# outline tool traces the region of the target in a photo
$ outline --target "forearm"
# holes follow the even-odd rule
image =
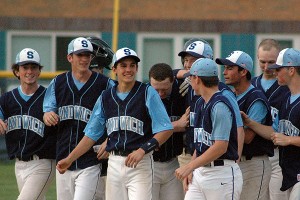
[[[73,151],[68,155],[67,159],[68,159],[72,162],[74,162],[76,160],[90,149],[95,143],[95,141],[86,136],[85,135]]]
[[[228,142],[224,141],[216,141],[212,146],[200,156],[191,161],[190,164],[191,164],[193,169],[203,166],[217,159],[221,156],[226,152],[228,146]]]
[[[247,124],[248,127],[252,129],[252,131],[253,131],[257,134],[266,139],[271,140],[271,135],[274,131],[272,127],[273,126],[269,126],[263,125],[253,120],[250,120],[250,123]],[[246,134],[247,134],[245,130],[245,136],[246,138]]]
[[[240,160],[242,154],[244,143],[245,135],[243,127],[239,127],[237,128],[237,132],[238,136],[237,134],[238,142],[238,154]]]
[[[154,138],[158,141],[159,145],[160,146],[167,141],[172,134],[173,134],[173,130],[165,130],[167,131],[163,131],[158,133],[153,136],[153,138]]]
[[[173,123],[172,121],[173,129],[174,127],[173,132],[184,132],[186,128],[186,127],[181,126],[180,121],[174,121]]]

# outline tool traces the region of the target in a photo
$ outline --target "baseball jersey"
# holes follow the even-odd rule
[[[194,91],[190,85],[189,93],[188,91],[187,96],[187,97],[190,107],[190,122],[189,126],[186,130],[186,139],[190,153],[194,151],[193,143],[194,131],[194,120],[197,106],[201,97],[195,94]],[[237,121],[237,127],[242,127],[243,125],[242,119],[240,113],[239,107],[237,103],[235,95],[232,91],[227,85],[222,82],[219,82],[218,87],[223,96],[227,98],[227,99],[230,103],[235,113],[236,123]]]
[[[74,149],[83,137],[84,133],[83,131],[90,118],[95,103],[102,92],[110,87],[110,79],[103,75],[95,72],[93,72],[87,82],[79,89],[76,85],[73,79],[72,72],[67,72],[57,76],[49,86],[48,90],[54,89],[55,99],[52,94],[52,102],[48,102],[52,93],[50,92],[46,94],[44,105],[44,112],[56,111],[60,118],[57,143],[57,155],[56,159],[60,160],[68,156],[70,152]],[[83,169],[98,164],[99,162],[92,147],[87,152],[74,162],[72,164],[69,169],[70,170]],[[49,110],[47,105],[55,105],[57,110]]]
[[[230,103],[227,98],[222,95],[220,91],[215,93],[206,104],[202,97],[199,101],[196,110],[194,125],[194,142],[197,155],[198,156],[202,155],[210,146],[212,146],[215,140],[224,140],[229,142],[227,150],[219,159],[238,160],[237,145],[237,128],[234,111]],[[227,129],[216,128],[217,124],[222,122],[215,119],[218,113],[213,113],[217,111],[216,109],[224,110],[225,116],[221,116],[227,120],[231,117],[231,124],[227,124]]]
[[[276,117],[278,113],[278,111],[281,105],[282,98],[286,96],[284,95],[289,92],[289,90],[287,86],[280,86],[277,81],[277,80],[267,89],[263,88],[261,81],[262,81],[262,75],[255,77],[251,80],[252,85],[253,85],[257,88],[261,89],[264,93],[267,98],[269,103],[271,107],[271,111],[272,119],[274,120]]]
[[[292,187],[300,181],[300,156],[299,151],[300,153],[300,147],[292,145],[286,146],[279,146],[279,164],[282,169],[283,178],[281,190],[284,191]],[[300,137],[300,125],[299,121],[300,117],[300,96],[294,102],[290,103],[291,95],[292,94],[288,93],[284,97],[284,99],[280,108],[278,116],[279,123],[277,132],[282,133],[288,136],[293,136]]]
[[[10,159],[18,158],[18,159],[26,161],[31,159],[29,158],[35,155],[42,159],[55,159],[56,143],[56,135],[57,127],[49,127],[44,124],[43,119],[43,113],[42,109],[44,96],[47,89],[40,85],[36,92],[26,101],[21,97],[18,87],[12,90],[3,94],[0,99],[0,111],[3,117],[3,120],[7,122],[7,129],[5,137],[8,155]]]
[[[84,131],[86,136],[96,141],[104,134],[104,129],[106,126],[108,137],[106,151],[110,152],[114,150],[118,150],[128,152],[135,150],[142,146],[147,141],[152,138],[154,133],[173,129],[173,127],[162,102],[158,94],[154,88],[138,81],[136,81],[134,86],[128,94],[120,93],[117,92],[117,85],[108,90],[104,91],[97,101],[96,105],[93,111],[92,117]],[[121,98],[122,95],[125,98]]]
[[[183,149],[183,132],[179,133],[178,131],[177,133],[173,133],[171,137],[162,145],[160,147],[158,151],[154,151],[153,157],[154,161],[158,161],[163,162],[171,160],[171,159],[176,157],[176,156],[181,154]],[[179,85],[177,80],[175,79],[172,86],[172,91],[169,97],[162,99],[162,101],[170,118],[171,122],[179,120],[181,117],[185,112],[184,105],[183,107],[182,103],[184,99],[179,93]]]
[[[238,98],[238,103],[240,110],[246,113],[247,114],[249,114],[249,111],[253,105],[255,103],[260,101],[265,107],[267,109],[266,118],[265,122],[262,124],[266,125],[270,125],[272,124],[272,120],[270,110],[271,110],[267,99],[263,93],[260,89],[255,88],[252,86],[254,88],[249,89],[249,91],[244,94],[239,100]],[[247,156],[245,157],[251,158],[254,156],[260,156],[268,154],[267,155],[271,158],[274,154],[274,150],[272,141],[265,139],[257,134],[256,134],[254,138],[251,143],[247,144],[244,144],[242,155]]]

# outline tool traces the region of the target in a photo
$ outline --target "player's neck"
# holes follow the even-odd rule
[[[234,85],[234,87],[236,95],[242,94],[244,92],[248,89],[251,84],[251,82],[245,79],[243,79],[236,85]]]
[[[291,81],[288,86],[292,95],[295,95],[300,94],[300,76],[295,76],[297,77],[294,77]]]
[[[124,82],[120,82],[117,87],[118,92],[122,92],[121,93],[132,91],[130,90],[134,87],[135,81],[133,82],[128,83]]]
[[[204,87],[206,88],[202,88],[201,97],[204,99],[205,103],[208,103],[211,98],[215,93],[219,91],[218,86],[213,86],[215,87],[208,88]]]
[[[74,78],[80,82],[84,83],[87,82],[90,77],[92,73],[92,71],[88,70],[84,71],[72,70],[72,74]]]
[[[39,87],[40,86],[36,83],[32,85],[24,84],[22,84],[20,85],[22,93],[27,94],[25,95],[30,95],[34,94]]]
[[[263,74],[262,78],[265,80],[272,80],[276,79],[276,76],[272,75],[269,75]]]

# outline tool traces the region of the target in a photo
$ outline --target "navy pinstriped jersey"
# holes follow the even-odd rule
[[[283,179],[281,190],[285,191],[286,190],[293,186],[300,181],[300,147],[292,145],[286,146],[279,146],[279,163],[282,169]],[[278,132],[283,133],[288,136],[293,136],[300,137],[300,125],[299,121],[300,117],[300,98],[296,99],[291,105],[290,102],[290,92],[284,96],[285,97],[279,112],[279,121]]]
[[[146,102],[147,90],[149,86],[143,83],[136,81],[134,86],[129,93],[127,97],[123,101],[118,97],[116,91],[117,85],[108,90],[104,91],[102,95],[102,101],[103,109],[106,121],[107,134],[109,139],[107,143],[107,148],[105,149],[109,152],[113,150],[130,151],[135,150],[139,148],[147,141],[153,137],[152,130],[152,121],[149,114],[146,106]]]
[[[255,77],[251,80],[251,82],[253,86],[262,90],[267,98],[269,103],[271,107],[271,111],[272,119],[274,120],[276,117],[278,113],[278,111],[281,105],[281,102],[286,93],[290,92],[287,86],[282,86],[278,85],[278,83],[276,80],[275,83],[266,91],[265,92],[261,84],[262,75],[259,76]]]
[[[186,128],[186,141],[188,152],[193,152],[194,150],[194,145],[193,141],[194,133],[194,120],[196,111],[196,107],[197,107],[200,100],[201,99],[203,99],[195,94],[194,95],[194,91],[190,85],[189,91],[186,98],[188,98],[188,100],[190,107],[190,122],[189,127]],[[225,84],[223,82],[219,82],[218,87],[220,92],[227,90],[234,94],[230,88]]]
[[[60,160],[68,156],[70,152],[74,149],[83,137],[84,133],[83,131],[89,119],[93,109],[94,105],[98,98],[104,90],[108,87],[109,83],[109,79],[103,75],[95,72],[94,71],[89,79],[79,91],[73,80],[71,72],[67,72],[59,75],[55,78],[55,90],[58,113],[60,120],[58,134],[58,144],[57,160]],[[82,169],[92,166],[100,162],[98,160],[95,153],[92,148],[89,150],[72,164],[69,170]]]
[[[173,133],[171,137],[160,147],[158,151],[154,151],[153,157],[155,161],[159,161],[164,162],[176,157],[176,156],[181,154],[183,149],[183,133],[180,133],[176,132],[178,133]],[[172,86],[172,90],[171,94],[168,98],[162,99],[162,101],[167,111],[168,115],[170,118],[171,122],[179,120],[182,115],[184,114],[185,110],[183,105],[181,104],[184,102],[184,98],[179,94],[179,88],[178,81],[174,79],[174,82]]]
[[[250,157],[255,156],[267,155],[271,157],[272,156],[274,155],[274,150],[272,141],[265,139],[257,134],[256,134],[254,138],[251,143],[248,144],[244,144],[242,155]],[[266,121],[263,125],[270,125],[272,124],[272,120],[270,112],[270,107],[267,99],[261,90],[256,88],[253,88],[239,100],[238,101],[239,106],[240,110],[248,114],[249,110],[254,102],[259,101],[263,102],[265,106],[266,106],[268,111],[266,119]]]
[[[203,98],[200,99],[198,104],[196,110],[194,125],[194,143],[197,155],[201,155],[211,146],[212,146],[214,141],[211,140],[212,134],[212,128],[213,130],[211,118],[212,110],[217,103],[221,102],[225,103],[231,112],[233,117],[232,116],[232,121],[230,134],[229,138],[227,151],[218,159],[222,159],[237,160],[238,158],[237,147],[238,149],[237,142],[237,128],[234,111],[230,103],[227,98],[222,95],[221,92],[216,92],[206,104]],[[199,138],[201,138],[199,142]]]
[[[40,158],[49,159],[55,159],[56,143],[56,127],[49,127],[44,125],[43,118],[43,113],[42,109],[43,105],[43,101],[46,89],[40,85],[36,92],[30,98],[27,102],[21,97],[19,93],[18,88],[13,89],[13,90],[3,94],[0,99],[1,110],[7,123],[7,130],[5,137],[8,155],[10,159],[18,158],[22,160],[28,160],[32,155],[37,154]]]

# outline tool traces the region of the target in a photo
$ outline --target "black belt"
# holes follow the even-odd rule
[[[18,158],[17,159],[17,160],[26,162],[34,160],[39,160],[40,159],[39,156],[35,155],[32,155],[28,157],[22,157],[22,159]]]
[[[153,157],[153,160],[156,162],[166,162],[170,161],[176,157],[161,158]]]
[[[113,150],[110,152],[112,155],[121,156],[127,156],[131,153],[133,152],[131,151],[127,151],[117,150]]]
[[[224,160],[214,160],[212,163],[210,163],[204,166],[207,167],[211,167],[213,162],[213,165],[214,166],[224,166]]]

